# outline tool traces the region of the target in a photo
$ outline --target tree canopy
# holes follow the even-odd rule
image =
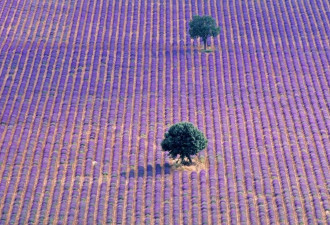
[[[169,130],[165,133],[165,137],[161,143],[162,149],[169,152],[169,156],[174,159],[179,155],[180,159],[181,159],[181,163],[186,164],[192,164],[191,155],[195,155],[206,147],[208,142],[203,133],[195,127],[192,123],[186,122],[181,122],[171,126]],[[189,163],[185,163],[185,158],[188,158]]]
[[[218,27],[215,20],[210,16],[203,16],[195,15],[191,21],[189,23],[189,28],[190,26],[189,33],[191,37],[191,38],[195,39],[200,37],[204,43],[204,49],[206,49],[206,45],[208,37],[215,37],[219,34],[220,30],[220,27]]]

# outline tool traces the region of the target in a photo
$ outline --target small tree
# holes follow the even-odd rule
[[[206,51],[206,46],[207,38],[211,36],[215,37],[219,34],[220,30],[220,27],[217,27],[216,22],[211,16],[203,16],[195,15],[197,16],[193,16],[193,18],[189,23],[190,28],[189,31],[191,38],[195,39],[199,37],[201,38],[204,43],[204,48]]]
[[[179,155],[182,164],[190,165],[192,162],[191,156],[196,154],[202,150],[207,146],[207,140],[201,131],[196,128],[192,123],[186,122],[182,122],[172,125],[169,130],[165,134],[165,139],[161,143],[163,151],[168,151],[171,158],[174,159]],[[184,162],[186,157],[189,161],[189,163]]]

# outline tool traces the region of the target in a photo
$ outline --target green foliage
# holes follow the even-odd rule
[[[190,156],[195,155],[206,147],[208,142],[203,133],[195,127],[192,123],[186,122],[181,122],[176,124],[175,124],[169,128],[168,132],[165,133],[165,137],[161,143],[163,151],[168,151],[171,158],[175,159],[179,155],[182,163],[186,164],[185,158],[188,158],[190,165],[192,161]]]
[[[221,28],[216,25],[216,21],[210,16],[203,16],[195,15],[191,21],[189,23],[189,28],[190,26],[189,33],[191,37],[191,38],[195,39],[200,37],[204,43],[204,49],[206,49],[206,42],[208,37],[216,37],[219,33]]]

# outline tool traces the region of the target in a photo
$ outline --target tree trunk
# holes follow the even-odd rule
[[[204,50],[206,50],[206,48],[207,40],[203,39],[204,45]]]
[[[190,156],[188,155],[187,157],[189,161],[190,164],[192,164],[192,160]]]
[[[181,160],[181,164],[184,165],[185,161],[184,163],[184,156],[180,156]]]

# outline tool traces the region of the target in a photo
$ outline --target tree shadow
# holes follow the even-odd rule
[[[190,173],[192,172],[196,172],[198,173],[203,170],[207,169],[207,167],[204,162],[203,162],[198,158],[193,158],[192,160],[192,164],[188,165],[181,164],[174,160],[161,164],[158,163],[154,165],[150,164],[148,164],[145,168],[144,166],[140,166],[133,168],[132,168],[127,172],[128,171],[122,172],[121,171],[120,176],[126,179],[129,178],[146,178],[151,177],[155,178],[158,176],[165,176],[170,174],[175,171],[186,172]],[[127,176],[128,173],[128,178]]]
[[[159,175],[163,175],[163,171],[165,176],[171,174],[171,166],[169,163],[165,163],[162,165],[158,163],[159,164],[154,165],[148,164],[147,167],[139,166],[137,168],[133,168],[129,170],[128,174],[128,178],[143,177],[155,177]],[[126,171],[120,173],[120,176],[123,177],[127,178],[127,173]]]

